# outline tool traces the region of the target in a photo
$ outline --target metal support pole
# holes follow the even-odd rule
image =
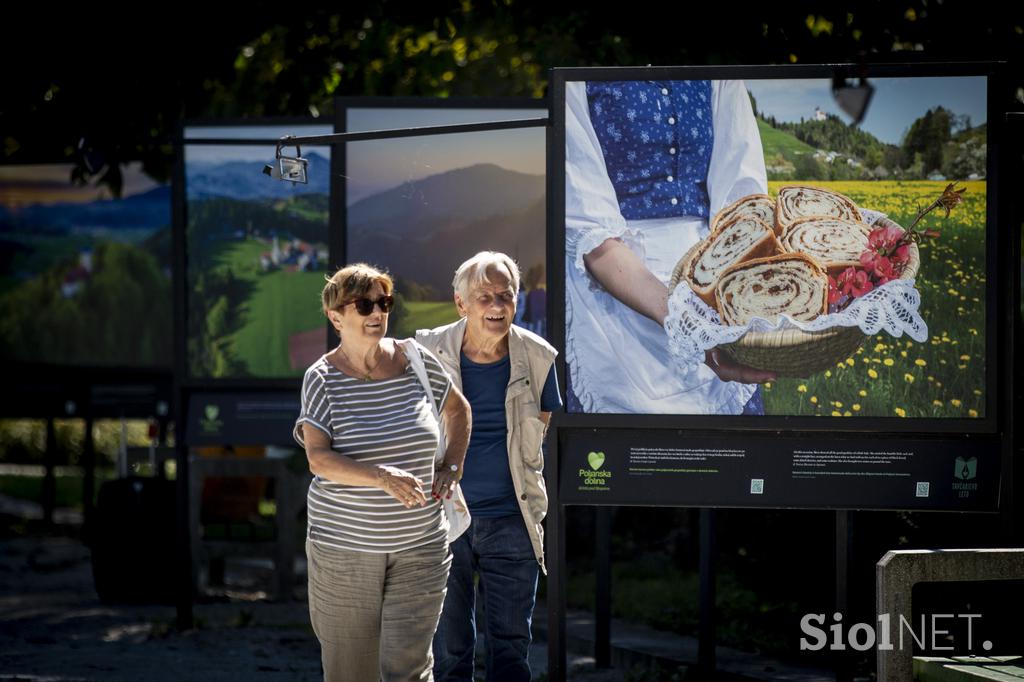
[[[701,508],[699,514],[699,543],[700,547],[699,570],[700,595],[699,600],[699,624],[698,667],[703,680],[712,680],[716,669],[716,625],[715,621],[716,599],[716,574],[715,509]]]
[[[611,511],[610,507],[600,506],[595,508],[595,641],[594,652],[596,668],[611,668],[611,662]]]
[[[558,428],[554,425],[550,430],[547,441],[549,445],[547,464],[545,468],[546,487],[549,493],[549,507],[546,519],[547,587],[548,631],[547,639],[548,651],[548,679],[552,682],[565,682],[567,672],[565,615],[566,605],[565,577],[562,570],[566,565],[564,507],[560,504],[558,490],[560,447]]]
[[[847,510],[836,510],[835,518],[835,612],[841,614],[844,618],[848,615],[849,601],[849,574],[851,538],[852,528],[850,514]],[[846,652],[838,651],[834,661],[836,676],[836,682],[852,682],[853,674],[850,664],[850,657]],[[844,628],[848,628],[850,624],[844,623]]]
[[[93,434],[94,421],[92,416],[85,416],[85,429],[83,443],[82,463],[83,469],[83,516],[84,528],[91,529],[94,509],[95,477],[95,446]]]
[[[46,438],[44,460],[44,476],[42,484],[41,501],[43,512],[43,523],[48,526],[53,524],[53,516],[56,503],[56,488],[55,471],[57,446],[54,419],[51,417],[46,419]]]

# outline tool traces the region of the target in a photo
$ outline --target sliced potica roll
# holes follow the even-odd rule
[[[771,226],[775,225],[775,200],[766,194],[751,194],[740,199],[719,211],[712,220],[709,227],[712,232],[720,226],[738,217],[753,217],[761,220]]]
[[[764,258],[755,259],[733,265],[723,272],[716,289],[719,313],[724,323],[733,326],[745,325],[755,316],[775,323],[779,315],[786,314],[795,320],[808,321],[827,312],[828,280],[826,272],[814,259],[802,254],[783,254]]]
[[[775,225],[778,234],[784,234],[787,227],[798,219],[813,216],[825,216],[858,222],[862,222],[862,217],[855,204],[844,195],[819,188],[808,186],[793,185],[781,187],[776,200]]]
[[[793,253],[799,252],[811,256],[826,268],[828,272],[834,276],[848,267],[860,265],[860,255],[868,249],[868,243],[871,227],[864,223],[836,218],[810,217],[797,220],[790,224],[779,240],[784,252]]]
[[[683,267],[683,276],[695,293],[710,306],[716,307],[715,289],[720,273],[733,264],[754,258],[775,254],[781,250],[772,228],[769,224],[752,217],[739,217],[722,225],[691,252]]]

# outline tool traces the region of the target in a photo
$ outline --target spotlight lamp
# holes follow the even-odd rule
[[[299,183],[308,184],[307,174],[308,160],[301,157],[301,148],[295,144],[296,156],[292,157],[282,155],[282,148],[288,145],[291,136],[285,136],[277,143],[275,162],[264,166],[263,173],[276,180],[289,181],[294,184]]]

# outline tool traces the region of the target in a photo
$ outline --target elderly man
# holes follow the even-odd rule
[[[472,681],[476,638],[475,608],[477,592],[483,605],[487,680],[531,680],[527,657],[531,636],[530,630],[539,571],[544,569],[542,522],[547,506],[541,446],[551,412],[561,406],[554,368],[555,349],[534,333],[513,325],[520,282],[519,266],[505,254],[482,251],[458,267],[453,282],[455,304],[462,319],[450,325],[417,332],[417,339],[436,355],[468,400],[472,410],[473,428],[461,483],[472,519],[468,529],[451,544],[453,559],[441,620],[434,638],[435,679]],[[480,578],[474,587],[474,573]]]

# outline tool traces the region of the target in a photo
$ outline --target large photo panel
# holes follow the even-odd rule
[[[328,260],[329,229],[330,149],[326,147],[301,148],[308,161],[308,185],[277,181],[262,173],[264,165],[274,160],[273,143],[284,135],[319,135],[332,133],[330,126],[294,125],[186,126],[184,133],[186,243],[186,360],[188,377],[196,379],[276,379],[299,376],[326,349],[326,330],[319,302]],[[267,140],[267,144],[246,144],[245,140]]]
[[[367,262],[390,272],[396,283],[396,307],[391,316],[389,334],[400,338],[414,335],[417,329],[435,327],[458,320],[451,283],[457,266],[481,250],[500,251],[512,257],[520,266],[521,282],[514,323],[542,335],[547,335],[547,290],[545,234],[546,196],[546,171],[545,128],[533,127],[498,131],[470,132],[348,142],[344,148],[344,210],[346,262]],[[346,100],[339,109],[339,127],[345,132],[364,132],[547,117],[547,109],[531,106],[511,107],[498,101],[494,107],[460,106],[456,103],[407,102],[398,106]]]
[[[122,181],[117,196],[106,183],[74,181],[72,164],[9,165],[0,167],[0,239],[3,243],[0,285],[0,356],[7,362],[73,367],[169,368],[172,364],[171,247],[171,187],[144,174],[141,163],[128,163],[117,169]]]
[[[988,79],[984,76],[914,77],[870,77],[873,95],[859,125],[837,105],[831,78],[719,80],[568,80],[565,85],[565,347],[568,412],[584,414],[727,415],[937,420],[986,418],[991,387],[987,386],[988,242],[986,235],[988,164]]]

